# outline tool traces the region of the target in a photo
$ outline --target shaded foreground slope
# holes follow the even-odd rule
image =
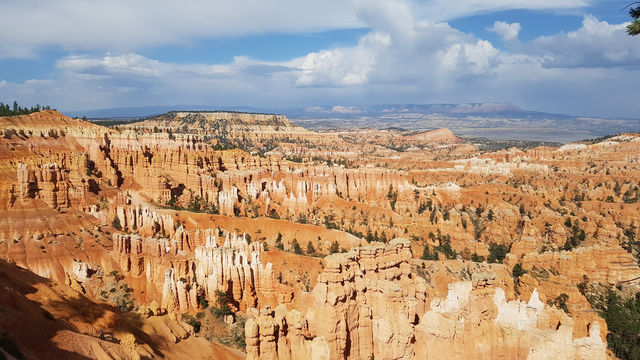
[[[243,354],[216,344],[212,344],[203,339],[190,336],[192,331],[190,327],[164,316],[145,319],[134,313],[121,314],[114,306],[93,301],[66,285],[54,282],[36,275],[27,270],[0,260],[0,351],[19,359],[148,359],[155,358],[178,359],[242,359]],[[105,340],[99,339],[100,330],[104,332]]]

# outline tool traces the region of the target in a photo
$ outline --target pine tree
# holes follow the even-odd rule
[[[292,249],[295,254],[302,254],[302,250],[301,247],[296,238],[294,238],[292,244]]]
[[[339,243],[336,241],[334,241],[331,245],[329,250],[331,254],[338,253],[339,251]]]
[[[275,247],[280,250],[284,250],[284,246],[282,242],[282,234],[280,233],[279,232],[277,238],[275,242]]]
[[[311,241],[309,241],[307,245],[307,253],[308,255],[312,255],[315,254],[316,251]]]

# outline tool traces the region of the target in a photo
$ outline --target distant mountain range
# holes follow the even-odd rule
[[[445,115],[453,117],[481,116],[506,117],[518,117],[534,119],[563,119],[574,118],[575,116],[524,110],[512,104],[498,103],[475,103],[473,104],[399,104],[314,106],[291,108],[267,108],[240,106],[216,107],[204,105],[148,106],[144,107],[114,108],[80,111],[68,111],[63,113],[71,117],[106,118],[138,118],[161,114],[171,111],[178,111],[195,110],[199,111],[212,110],[225,110],[246,112],[283,114],[293,119],[298,118],[308,119],[313,118],[357,118],[365,116],[380,116],[385,114],[402,113],[407,113],[431,115]]]
[[[69,116],[86,116],[91,119],[135,119],[164,113],[175,110],[222,110],[248,112],[284,114],[295,123],[311,130],[320,130],[364,128],[400,128],[410,130],[426,130],[440,128],[450,128],[456,135],[487,138],[497,140],[515,139],[566,142],[624,132],[640,132],[640,119],[610,119],[591,117],[584,117],[524,110],[512,104],[504,103],[474,103],[472,104],[402,104],[313,106],[294,108],[261,108],[236,106],[220,108],[199,105],[156,106],[146,107],[102,109],[98,110],[64,112]]]

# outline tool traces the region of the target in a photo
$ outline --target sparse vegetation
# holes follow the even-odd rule
[[[568,294],[563,293],[559,295],[554,299],[549,301],[549,305],[552,305],[566,312],[566,313],[570,313],[567,307],[567,301],[569,298]]]
[[[296,238],[294,238],[291,245],[291,248],[294,253],[299,255],[303,253],[302,250],[302,249]]]
[[[431,252],[430,251],[429,245],[425,245],[423,251],[423,253],[421,259],[424,260],[438,260],[439,258],[438,253],[434,251],[433,253]]]
[[[232,301],[229,294],[225,292],[220,290],[215,290],[216,305],[218,306],[212,307],[208,307],[211,314],[219,318],[232,314],[231,308],[229,305]]]
[[[579,228],[578,224],[574,223],[571,229],[571,232],[567,239],[564,246],[564,250],[571,250],[576,247],[580,245],[585,239],[586,235],[584,230]]]
[[[112,225],[116,230],[121,231],[122,231],[122,228],[119,217],[116,215],[113,220],[112,223]]]
[[[282,235],[279,231],[275,242],[275,247],[280,250],[284,250],[284,246],[282,242]]]
[[[309,241],[307,245],[307,249],[306,253],[309,255],[315,255],[316,251],[316,250],[311,241]]]
[[[489,246],[489,252],[490,254],[488,260],[489,263],[502,263],[509,251],[509,248],[503,244],[490,243]]]

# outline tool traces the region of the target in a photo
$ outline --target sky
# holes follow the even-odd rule
[[[216,109],[232,106],[281,108],[329,105],[415,104],[500,102],[516,104],[524,109],[587,116],[640,118],[640,38],[626,35],[625,26],[632,18],[622,9],[628,2],[605,0],[375,0],[242,0],[228,1],[206,0],[1,0],[0,5],[0,102],[49,105],[62,111],[166,105],[209,105]]]

